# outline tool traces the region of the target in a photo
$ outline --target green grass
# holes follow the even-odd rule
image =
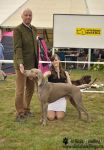
[[[67,112],[65,118],[62,120],[48,121],[48,122],[47,126],[43,127],[39,122],[40,118],[40,104],[37,96],[34,92],[34,95],[32,99],[31,108],[34,113],[35,111],[35,117],[31,118],[28,118],[26,122],[22,123],[16,123],[15,120],[15,108],[14,104],[15,94],[15,78],[14,74],[13,76],[8,76],[7,81],[0,81],[0,150],[66,150],[68,149],[73,150],[94,149],[91,145],[92,143],[92,146],[97,145],[97,142],[99,142],[98,146],[104,145],[104,94],[87,93],[83,93],[83,102],[89,113],[92,121],[89,123],[85,121],[86,119],[83,113],[83,120],[78,120],[78,116],[77,112],[69,102],[66,103],[68,103],[67,108]],[[71,74],[71,78],[73,79],[77,79],[83,75],[87,74],[91,74],[93,80],[96,76],[97,78],[97,82],[100,83],[104,83],[104,76],[102,72],[91,71],[83,70],[85,71],[79,70],[72,70]],[[71,142],[65,146],[63,142],[64,137],[68,138],[68,142]],[[90,145],[88,149],[83,147],[86,143]],[[78,148],[79,144],[80,146],[80,141],[83,141],[82,142],[81,146],[84,148]],[[76,148],[70,148],[70,144],[74,146],[77,145]],[[100,148],[96,148],[100,150],[102,149]]]

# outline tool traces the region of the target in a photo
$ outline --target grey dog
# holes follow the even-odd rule
[[[34,79],[34,80],[39,82],[37,82],[38,84],[38,90],[39,98],[41,103],[42,113],[41,120],[43,125],[46,125],[47,119],[47,109],[48,103],[51,103],[59,99],[59,98],[66,97],[66,95],[69,99],[71,103],[77,110],[79,115],[79,119],[81,119],[81,112],[84,112],[85,113],[87,117],[87,121],[89,120],[89,116],[86,109],[84,107],[82,101],[82,95],[80,89],[80,88],[76,87],[78,86],[67,84],[69,83],[52,83],[47,81],[44,77],[42,73],[39,69],[34,69],[36,68],[30,70],[26,70],[25,72],[25,75],[29,77],[30,79]]]

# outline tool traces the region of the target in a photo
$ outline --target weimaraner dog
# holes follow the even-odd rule
[[[39,97],[41,104],[42,112],[42,116],[41,120],[43,125],[46,125],[47,119],[47,109],[48,103],[54,102],[55,101],[59,99],[59,98],[66,97],[66,96],[69,97],[71,103],[77,110],[79,115],[79,119],[81,119],[81,111],[82,111],[86,114],[87,118],[87,122],[89,120],[89,116],[86,109],[84,107],[82,101],[82,97],[81,92],[79,87],[78,89],[78,87],[74,85],[70,85],[67,83],[52,83],[47,81],[44,77],[42,73],[39,69],[34,69],[36,68],[30,70],[26,70],[25,72],[25,75],[32,79],[33,77],[36,82],[36,78],[38,81],[38,89]]]

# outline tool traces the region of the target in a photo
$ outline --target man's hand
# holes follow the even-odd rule
[[[20,64],[20,71],[23,75],[24,73],[24,65],[22,64]]]

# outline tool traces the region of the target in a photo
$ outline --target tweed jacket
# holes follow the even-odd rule
[[[36,28],[33,26],[31,26],[31,28],[28,27],[22,23],[22,24],[19,25],[14,29],[13,36],[14,53],[14,65],[15,69],[19,69],[19,65],[22,64],[23,64],[25,69],[30,69],[35,67],[36,69],[38,66],[38,61],[37,44],[37,39],[36,41],[37,32]]]

